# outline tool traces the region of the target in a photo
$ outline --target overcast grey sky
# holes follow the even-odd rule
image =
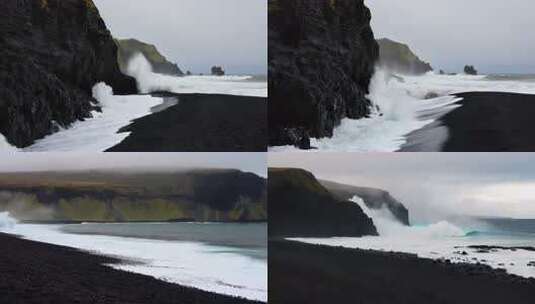
[[[183,71],[190,70],[195,73],[208,73],[211,66],[216,65],[223,65],[231,74],[267,74],[267,0],[153,0],[149,1],[117,0],[94,0],[103,18],[114,36],[121,38],[135,38],[155,45],[170,61],[177,62]]]
[[[535,1],[523,0],[407,0],[364,0],[372,12],[372,27],[377,38],[386,37],[408,44],[423,59],[431,62],[435,69],[442,69],[458,73],[465,64],[472,64],[485,73],[535,73],[535,40],[531,31],[535,26]]]
[[[13,153],[3,155],[0,159],[0,172],[36,171],[65,170],[108,169],[160,169],[164,170],[186,168],[234,168],[266,177],[266,153]]]
[[[535,154],[499,153],[482,154],[476,153],[377,153],[373,154],[355,153],[270,153],[268,162],[271,167],[297,167],[312,171],[316,177],[352,185],[374,187],[388,190],[405,204],[409,210],[413,222],[430,222],[444,219],[453,215],[498,216],[521,218],[535,218]]]

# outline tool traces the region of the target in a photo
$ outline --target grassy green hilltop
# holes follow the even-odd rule
[[[79,172],[0,173],[0,211],[8,211],[19,220],[30,221],[160,221],[183,220],[210,221],[267,221],[266,180],[254,174],[233,170],[190,170],[178,172],[120,172],[116,173],[99,171]]]

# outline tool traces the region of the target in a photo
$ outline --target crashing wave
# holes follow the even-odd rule
[[[14,228],[17,223],[17,221],[13,218],[10,216],[9,212],[0,212],[0,231],[5,231]]]

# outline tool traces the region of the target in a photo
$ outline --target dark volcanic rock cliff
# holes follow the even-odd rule
[[[269,107],[270,145],[296,145],[307,149],[309,137],[331,137],[334,129],[345,117],[357,119],[369,114],[370,102],[366,97],[376,61],[379,55],[379,50],[370,25],[371,13],[362,0],[269,0]]]
[[[292,236],[299,237],[316,237],[349,236],[377,235],[376,229],[372,221],[357,204],[337,198],[318,182],[312,173],[299,169],[269,169],[268,178],[268,207],[269,219],[268,232],[270,237],[288,237]]]
[[[127,67],[130,59],[137,54],[141,53],[150,63],[154,72],[156,73],[174,76],[183,76],[184,74],[176,64],[168,61],[167,58],[162,55],[154,45],[148,44],[135,39],[117,39],[116,42],[119,48],[118,55],[118,60],[120,68],[123,73],[127,73]]]
[[[24,147],[32,144],[34,140],[49,134],[58,126],[67,126],[75,121],[89,117],[92,109],[92,86],[102,81],[113,87],[115,94],[137,93],[135,80],[122,74],[119,70],[117,62],[117,48],[96,7],[91,0],[8,0],[0,2],[0,131],[10,143],[19,147]]]
[[[389,39],[379,39],[378,42],[380,49],[380,66],[394,72],[410,75],[417,75],[426,73],[433,70],[432,66],[428,63],[423,61],[414,54],[408,45],[393,41]]]
[[[233,170],[206,169],[164,173],[150,172],[113,173],[109,172],[52,172],[30,173],[0,173],[0,211],[8,211],[18,219],[34,221],[155,221],[178,220],[221,221],[266,221],[267,215],[266,180],[254,174]]]
[[[377,209],[387,208],[399,221],[405,225],[409,225],[409,213],[406,207],[388,192],[380,189],[353,186],[326,181],[320,181],[322,185],[328,189],[332,193],[336,195],[339,199],[348,200],[356,195],[362,199],[368,208]]]

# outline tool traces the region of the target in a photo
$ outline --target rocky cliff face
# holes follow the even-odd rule
[[[371,13],[362,0],[269,0],[269,103],[270,145],[295,145],[306,149],[309,145],[309,137],[332,137],[333,130],[343,118],[362,118],[369,114],[370,101],[366,97],[376,61],[380,53],[370,25]]]
[[[143,54],[146,59],[148,60],[152,67],[154,72],[156,73],[174,76],[183,76],[184,74],[176,64],[168,61],[166,57],[161,54],[154,45],[148,44],[135,39],[125,39],[121,40],[115,40],[119,48],[118,57],[119,66],[123,74],[127,72],[128,63],[132,57],[139,53]]]
[[[268,232],[270,237],[288,237],[292,236],[299,237],[321,237],[377,235],[376,228],[370,218],[366,216],[360,207],[355,203],[337,198],[318,182],[312,173],[299,169],[269,169],[268,178],[269,219]]]
[[[399,221],[405,225],[409,225],[409,213],[406,207],[388,192],[380,189],[361,187],[341,184],[328,181],[320,181],[323,186],[340,199],[347,200],[356,195],[361,198],[362,198],[367,207],[371,209],[378,209],[387,208]]]
[[[24,147],[30,145],[37,139],[49,134],[59,126],[65,127],[75,121],[90,117],[93,108],[91,91],[94,84],[103,81],[112,86],[116,94],[137,93],[135,80],[122,74],[117,66],[117,48],[96,7],[91,0],[10,0],[0,2],[0,131],[13,146]]]
[[[415,55],[407,45],[387,39],[380,39],[377,40],[380,50],[380,59],[379,63],[381,67],[387,69],[392,72],[402,73],[408,75],[421,75],[433,70],[432,66],[428,63],[423,61]]]
[[[115,173],[103,172],[63,173],[59,172],[0,174],[0,211],[8,211],[18,219],[33,221],[156,221],[179,220],[220,221],[265,221],[267,216],[266,183],[265,179],[250,173],[233,170],[192,170],[192,171],[173,173]]]

